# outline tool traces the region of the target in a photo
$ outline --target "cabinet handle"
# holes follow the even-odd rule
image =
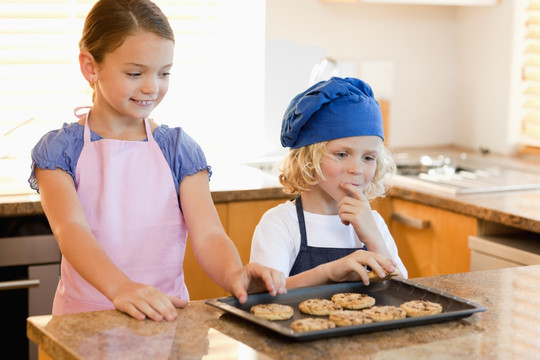
[[[22,280],[10,281],[0,282],[0,291],[5,290],[26,289],[24,288],[36,287],[40,285],[40,280],[38,279],[30,279],[26,280]]]
[[[391,218],[391,220],[395,221],[409,227],[422,230],[430,227],[430,221],[428,220],[424,220],[420,219],[410,216],[397,213],[392,213]]]

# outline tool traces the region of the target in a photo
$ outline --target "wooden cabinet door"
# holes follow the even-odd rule
[[[229,294],[209,278],[199,265],[194,256],[189,235],[187,244],[183,267],[186,286],[187,286],[190,296],[190,300],[199,300],[218,297],[229,296]],[[225,204],[216,204],[216,208],[221,221],[224,227],[225,231],[227,231],[228,214],[228,204],[224,203]]]
[[[393,198],[391,204],[391,211],[389,223],[389,228],[396,242],[400,256],[409,273],[409,278],[468,272],[470,268],[470,251],[468,247],[468,236],[476,234],[477,220],[474,218],[433,207]]]
[[[252,238],[255,228],[259,222],[263,214],[269,209],[287,201],[287,199],[275,199],[271,200],[241,201],[229,203],[229,211],[228,234],[229,236],[236,246],[240,255],[243,264],[247,264],[249,262]]]
[[[224,228],[228,235],[234,243],[238,251],[243,264],[247,264],[249,260],[251,248],[251,242],[254,230],[264,213],[271,208],[288,200],[286,199],[276,199],[274,200],[265,200],[243,201],[216,204],[219,216]],[[206,275],[194,257],[189,237],[184,262],[184,271],[185,281],[189,291],[191,300],[200,300],[231,295],[216,284]]]

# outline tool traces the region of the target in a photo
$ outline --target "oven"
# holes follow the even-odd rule
[[[45,216],[26,216],[28,217],[0,218],[0,302],[2,309],[2,325],[3,333],[0,337],[3,349],[8,353],[17,354],[16,359],[38,359],[37,346],[26,338],[26,320],[29,316],[50,314],[52,310],[52,304],[60,273],[60,263],[61,255],[57,243],[50,230]]]

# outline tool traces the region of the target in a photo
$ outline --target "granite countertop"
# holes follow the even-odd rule
[[[392,186],[389,196],[436,207],[484,220],[509,226],[519,229],[536,233],[540,233],[540,189],[456,195],[424,186],[417,182],[405,181],[403,177],[396,176],[391,180]],[[214,168],[213,176],[210,184],[214,203],[220,203],[236,201],[261,200],[287,198],[280,188],[276,178],[255,168],[240,165],[222,164]],[[37,193],[10,195],[3,194],[0,182],[0,216],[15,216],[42,215],[43,211]],[[515,167],[517,166],[539,174],[540,170],[537,159],[518,159],[511,157],[503,157],[489,156],[475,161],[489,161]],[[410,154],[437,153],[460,155],[463,150],[446,147],[428,149],[402,149],[398,152],[397,156],[406,152]],[[468,155],[471,160],[476,155]]]
[[[540,353],[540,294],[537,286],[540,281],[540,265],[412,279],[417,283],[455,295],[486,306],[489,310],[459,320],[387,331],[383,331],[304,342],[295,342],[208,305],[203,301],[191,301],[186,308],[178,310],[179,318],[173,322],[137,321],[115,310],[65,315],[53,317],[49,315],[30,317],[27,323],[27,335],[46,353],[53,358],[64,359],[229,359],[246,358],[269,359],[417,359],[421,358],[440,359],[456,358],[465,359],[536,359]]]
[[[236,201],[258,200],[288,198],[281,189],[277,178],[258,169],[240,164],[222,164],[212,167],[213,173],[210,183],[214,203],[220,203]],[[40,215],[44,214],[40,201],[40,197],[38,193],[30,188],[26,179],[22,175],[11,179],[4,174],[0,174],[0,217],[11,217]]]
[[[515,191],[492,193],[463,195],[459,196],[433,192],[422,187],[408,184],[405,185],[395,181],[388,196],[425,204],[454,212],[536,233],[540,233],[540,190]],[[279,187],[262,187],[242,190],[218,190],[212,191],[212,196],[215,203],[238,201],[260,200],[288,198]],[[0,196],[0,216],[17,216],[42,215],[43,211],[37,194],[30,195],[20,195]]]
[[[540,233],[540,190],[532,190],[514,191],[461,195],[452,195],[430,191],[422,187],[409,184],[401,184],[396,180],[390,190],[388,196],[405,200],[411,201],[470,216],[480,219],[536,233]]]

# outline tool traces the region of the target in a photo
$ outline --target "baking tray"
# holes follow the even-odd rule
[[[394,279],[377,282],[373,282],[367,287],[361,282],[350,282],[289,290],[287,294],[279,295],[273,297],[266,293],[250,294],[246,303],[240,304],[235,297],[228,297],[209,299],[206,303],[249,321],[288,338],[297,341],[314,340],[340,336],[401,328],[455,320],[468,317],[477,312],[487,311],[486,307],[463,298],[452,295],[439,290],[430,288],[406,279]],[[296,332],[289,327],[294,320],[313,316],[301,313],[298,309],[299,303],[309,298],[323,298],[330,299],[334,293],[355,292],[367,294],[376,299],[376,305],[389,305],[398,306],[404,302],[419,299],[440,303],[443,308],[442,313],[434,315],[379,322],[308,332]],[[253,316],[250,312],[250,308],[255,304],[276,303],[293,306],[294,312],[293,316],[290,320],[272,321]]]

